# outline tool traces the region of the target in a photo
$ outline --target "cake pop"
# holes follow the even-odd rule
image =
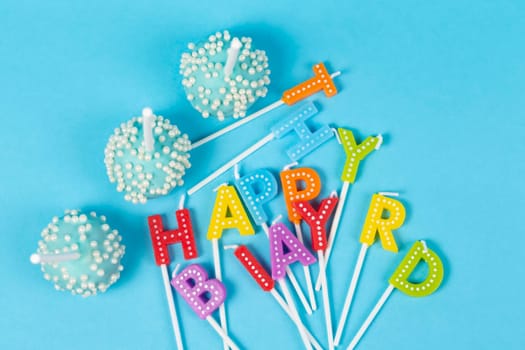
[[[228,117],[239,118],[246,116],[247,109],[260,97],[266,96],[268,90],[266,86],[270,84],[268,62],[265,51],[255,49],[252,45],[252,39],[248,37],[232,37],[227,30],[210,35],[206,42],[199,44],[190,43],[187,48],[191,51],[183,53],[180,65],[180,72],[183,77],[182,83],[188,99],[193,106],[205,118],[213,116],[221,121]]]
[[[125,193],[124,198],[133,203],[146,203],[147,199],[167,194],[176,187],[183,185],[183,177],[186,170],[191,166],[189,159],[190,142],[186,134],[182,134],[177,127],[161,116],[155,116],[150,108],[145,108],[141,117],[135,117],[119,126],[110,138],[105,150],[105,163],[110,182],[117,182],[117,191]]]
[[[30,261],[35,264],[40,264],[46,280],[52,281],[57,290],[68,291],[75,295],[80,295],[87,297],[105,291],[111,285],[117,281],[123,268],[120,262],[126,247],[120,243],[122,238],[116,230],[110,228],[106,221],[105,216],[99,216],[94,212],[85,214],[77,210],[66,210],[63,217],[54,217],[41,234],[42,239],[38,243],[37,253],[31,255]]]

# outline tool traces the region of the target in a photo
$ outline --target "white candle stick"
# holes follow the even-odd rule
[[[323,278],[322,287],[323,306],[324,308],[325,322],[329,347],[329,350],[334,350],[335,346],[334,345],[333,332],[331,316],[331,307],[330,302],[327,282],[326,278]],[[324,270],[325,264],[325,259],[324,255],[322,251],[318,251],[318,256],[320,269],[320,273],[324,273],[325,269]]]
[[[214,329],[221,337],[227,349],[228,347],[234,350],[240,350],[239,348],[234,342],[228,335],[225,331],[215,320],[212,316],[209,316],[205,318]]]
[[[154,123],[155,117],[152,112],[151,108],[144,108],[142,112],[143,124],[143,133],[145,148],[147,152],[152,152],[154,149],[153,125]]]
[[[383,306],[394,289],[393,285],[389,284],[389,285],[384,292],[379,300],[376,304],[371,312],[356,334],[347,348],[347,350],[353,350],[356,346],[364,334],[379,312],[382,307]]]
[[[177,313],[170,282],[167,265],[163,264],[164,265],[160,265],[163,281],[171,319],[173,332],[175,337],[177,349],[182,350],[184,349]],[[176,271],[173,272],[176,273]]]
[[[191,148],[192,150],[197,148],[223,135],[228,133],[241,126],[273,110],[284,104],[283,100],[278,100],[271,104],[227,126],[191,144]]]
[[[188,195],[192,195],[215,179],[222,174],[253,153],[275,138],[274,134],[271,133],[266,136],[253,145],[249,147],[231,160],[219,168],[207,177],[195,185],[187,191]]]
[[[349,182],[343,182],[343,185],[341,191],[332,223],[328,237],[327,247],[324,253],[325,258],[326,262],[324,270],[328,264],[330,257],[333,245],[338,228],[342,213],[346,200],[350,184]],[[322,278],[326,278],[326,271],[321,271],[320,269],[318,278],[315,287],[316,291],[320,290],[322,282]]]
[[[218,280],[222,282],[222,271],[220,257],[219,252],[219,248],[218,239],[212,239],[213,257],[214,261],[215,277]],[[228,335],[227,326],[227,321],[226,316],[225,303],[220,305],[219,311],[220,323],[223,331],[226,336]],[[228,344],[223,336],[224,341],[223,344],[224,350],[228,350]]]
[[[232,74],[233,70],[234,67],[237,62],[237,61],[242,44],[240,40],[236,37],[234,37],[231,42],[230,47],[227,52],[227,60],[224,67],[224,73],[226,77],[228,77]]]
[[[296,317],[297,314],[292,311],[287,303],[275,289],[272,289],[270,292],[271,294],[281,307],[295,324],[302,329],[302,330],[306,335],[308,339],[312,345],[316,350],[324,350],[315,338],[307,328],[301,320],[301,319]]]
[[[308,315],[312,315],[312,310],[297,280],[290,266],[286,266],[286,273],[298,297],[306,311]],[[269,236],[269,228],[267,224],[263,223],[262,227],[267,237]]]
[[[346,296],[342,313],[338,324],[334,341],[335,345],[338,346],[347,320],[349,311],[352,303],[354,294],[356,289],[360,274],[368,249],[368,244],[362,244],[358,257],[356,265],[354,269],[350,285]]]
[[[63,262],[76,260],[80,258],[80,253],[76,252],[71,252],[69,253],[44,254],[35,253],[30,256],[30,260],[32,264],[46,263],[50,264]]]
[[[309,268],[309,266],[303,266],[303,269],[307,285],[307,289],[309,296],[311,307],[314,312],[317,308],[317,306],[314,291],[312,280]],[[300,242],[300,243],[304,245],[304,241],[301,227],[300,223],[296,223],[294,224],[297,237]]]
[[[286,282],[282,279],[278,281],[290,310],[293,314],[296,319],[300,319],[300,317],[297,311],[295,304],[286,284]],[[307,336],[303,330],[299,327],[298,326],[299,332],[300,334],[306,349],[312,349],[311,344]]]
[[[275,109],[285,104],[283,100],[281,98],[267,106],[255,112],[250,115],[235,122],[191,144],[191,148],[195,149],[221,136],[226,134],[247,123],[261,116],[266,114]],[[335,78],[342,73],[339,71],[331,74],[331,78]]]

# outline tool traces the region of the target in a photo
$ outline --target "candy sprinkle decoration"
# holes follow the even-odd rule
[[[183,178],[186,170],[191,166],[189,159],[190,142],[186,134],[182,134],[177,127],[161,116],[154,116],[150,108],[144,108],[142,117],[135,117],[119,126],[110,138],[105,150],[105,163],[110,182],[117,183],[117,191],[125,193],[124,199],[133,203],[146,203],[148,199],[167,194],[176,187],[183,185]]]
[[[53,282],[57,290],[70,292],[75,295],[81,295],[85,297],[95,295],[99,292],[105,292],[109,286],[117,281],[123,268],[120,262],[126,248],[120,243],[122,238],[117,231],[110,228],[104,216],[98,216],[94,211],[88,215],[76,210],[66,210],[64,217],[54,217],[41,234],[42,239],[38,244],[37,253],[31,255],[31,263],[40,264],[45,279]]]
[[[180,72],[183,77],[182,84],[186,92],[187,98],[193,106],[205,118],[212,116],[216,117],[221,121],[228,117],[239,118],[246,116],[247,109],[260,97],[266,96],[268,90],[266,86],[270,84],[268,59],[265,52],[252,48],[252,39],[248,37],[232,38],[228,30],[210,35],[207,41],[201,44],[190,43],[187,48],[191,51],[182,55],[180,66]]]

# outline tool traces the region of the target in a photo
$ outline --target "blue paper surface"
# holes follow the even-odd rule
[[[160,212],[173,227],[181,190],[139,206],[126,202],[106,177],[103,149],[114,128],[150,106],[196,140],[224,125],[215,120],[202,119],[185,98],[178,72],[179,57],[187,44],[222,29],[252,37],[256,46],[267,51],[272,72],[268,96],[256,102],[253,111],[277,100],[283,91],[312,76],[312,65],[325,60],[330,71],[343,70],[336,83],[341,92],[329,100],[318,94],[312,100],[321,112],[312,119],[313,126],[328,124],[354,129],[359,140],[383,132],[385,145],[366,159],[350,192],[328,273],[335,329],[359,249],[358,238],[373,191],[399,191],[407,210],[407,222],[396,234],[401,251],[396,256],[375,245],[369,251],[342,344],[346,346],[387,285],[387,280],[415,239],[424,239],[442,256],[446,272],[442,287],[432,296],[416,300],[395,291],[361,342],[360,349],[525,349],[521,318],[525,310],[523,298],[523,236],[525,127],[524,1],[448,0],[436,2],[411,1],[190,1],[49,1],[1,0],[0,5],[0,165],[0,277],[0,349],[175,349],[160,270],[154,263],[146,217]],[[104,294],[86,299],[55,291],[28,258],[36,249],[40,232],[51,219],[70,207],[105,214],[111,226],[119,229],[127,248],[121,280]],[[296,329],[272,298],[258,288],[229,250],[222,253],[224,279],[228,290],[227,310],[231,335],[245,349],[302,349]],[[269,132],[271,126],[294,109],[283,107],[237,131],[193,152],[186,182],[187,188]],[[217,185],[234,179],[231,171],[187,200],[194,218],[202,264],[212,273],[211,245],[205,237]],[[346,155],[334,139],[300,161],[318,170],[323,180],[323,197],[341,186],[339,178]],[[218,336],[177,297],[187,349],[219,349],[223,346]],[[274,141],[241,164],[244,174],[264,166],[276,174],[289,160],[283,151],[298,141],[293,136]],[[269,266],[268,240],[260,230],[254,237],[241,237],[234,231],[224,234],[223,244],[245,243]],[[322,308],[306,320],[310,330],[326,345]],[[269,205],[272,215],[285,214],[282,194]],[[182,252],[176,246],[172,261],[182,263]],[[294,268],[304,288],[302,268]]]

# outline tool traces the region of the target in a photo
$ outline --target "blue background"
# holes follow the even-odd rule
[[[0,100],[1,116],[0,277],[0,349],[173,349],[174,345],[159,267],[155,266],[146,225],[147,214],[162,213],[173,228],[180,190],[144,205],[129,205],[107,180],[102,151],[114,127],[135,115],[146,105],[170,119],[195,140],[220,127],[220,122],[202,119],[184,98],[177,64],[187,42],[203,39],[215,31],[228,28],[233,34],[253,36],[255,46],[267,50],[273,75],[268,98],[258,101],[253,111],[279,98],[281,92],[311,76],[311,65],[325,60],[331,70],[345,71],[336,81],[341,93],[329,100],[318,94],[315,98],[321,111],[313,124],[332,124],[354,129],[360,140],[370,134],[385,133],[385,147],[371,155],[361,167],[356,185],[352,186],[329,270],[334,321],[338,319],[359,246],[357,241],[372,192],[385,190],[400,191],[408,213],[406,224],[395,234],[402,249],[397,255],[383,251],[378,244],[370,249],[342,345],[347,344],[385,287],[389,276],[413,241],[424,237],[443,258],[447,275],[441,288],[432,296],[416,300],[395,291],[360,344],[363,349],[407,348],[448,349],[525,349],[521,318],[525,310],[523,268],[524,151],[525,63],[525,5],[524,1],[450,0],[436,2],[410,1],[187,1],[44,1],[2,0],[0,7]],[[121,280],[102,295],[85,299],[56,291],[27,259],[35,251],[41,228],[67,208],[94,210],[107,215],[111,225],[120,230],[127,248]],[[223,254],[224,277],[230,293],[227,306],[231,335],[246,349],[302,349],[296,330],[269,295],[262,293],[229,251]],[[291,109],[282,108],[231,135],[193,152],[186,184],[191,185],[260,137]],[[301,162],[318,170],[323,178],[323,196],[340,187],[339,176],[345,156],[335,140]],[[214,197],[212,184],[187,201],[194,217],[202,263],[211,271],[211,247],[205,236]],[[219,337],[177,297],[188,349],[222,349]],[[294,141],[289,138],[274,142],[242,164],[243,172],[266,166],[276,173],[288,160],[280,152]],[[268,264],[268,247],[263,233],[242,240],[236,233],[227,233],[224,243],[245,242]],[[326,344],[322,310],[306,320],[322,344]],[[281,196],[269,205],[273,216],[284,211]],[[180,248],[176,247],[174,261],[181,262]],[[214,183],[231,181],[231,172]]]

